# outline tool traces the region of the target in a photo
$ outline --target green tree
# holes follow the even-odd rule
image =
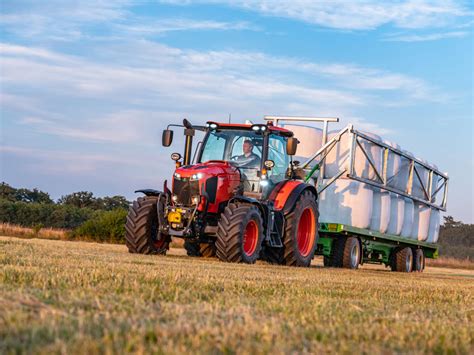
[[[98,209],[110,211],[119,208],[126,209],[130,206],[130,202],[123,196],[112,196],[114,197],[109,197],[97,198],[95,205],[95,208]]]
[[[85,207],[92,208],[96,203],[96,198],[94,197],[92,192],[85,191],[81,191],[62,196],[58,201],[58,204],[74,206],[80,208],[87,208]]]
[[[10,201],[16,201],[15,192],[16,194],[16,189],[12,187],[8,184],[6,182],[2,182],[0,185],[0,198]]]
[[[54,203],[49,194],[35,188],[32,190],[27,189],[23,188],[19,188],[21,189],[17,189],[15,193],[16,201],[26,202],[31,203],[39,203],[50,204]]]

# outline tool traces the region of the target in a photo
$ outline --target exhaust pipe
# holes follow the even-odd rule
[[[183,122],[183,126],[185,127],[184,134],[186,136],[185,141],[185,148],[183,161],[183,165],[190,165],[191,161],[192,152],[192,148],[193,138],[195,134],[195,130],[190,122],[186,119],[184,119]]]

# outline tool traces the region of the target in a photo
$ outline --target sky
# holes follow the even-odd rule
[[[170,154],[183,148],[181,133],[177,132],[172,148],[161,148],[161,131],[170,123],[179,123],[185,116],[192,122],[227,121],[230,113],[233,122],[261,122],[264,115],[338,116],[341,122],[334,130],[353,122],[355,128],[376,133],[433,164],[450,176],[448,214],[467,223],[474,223],[473,70],[473,2],[449,0],[440,1],[362,0],[358,1],[264,0],[72,1],[1,0],[0,5],[0,52],[1,180],[17,187],[39,188],[50,193],[54,199],[74,191],[88,190],[99,196],[121,194],[132,200],[138,188],[161,188],[164,180],[170,178],[173,170]]]

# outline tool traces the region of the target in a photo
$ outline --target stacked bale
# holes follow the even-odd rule
[[[388,186],[399,189],[405,191],[409,173],[408,169],[402,170],[402,157],[389,149],[387,164],[387,182]],[[405,216],[405,202],[403,197],[398,194],[390,192],[390,201],[391,205],[390,210],[390,218],[387,233],[393,235],[400,235],[402,232]],[[384,143],[396,149],[400,150],[400,146],[398,144],[388,141],[384,141]]]
[[[337,180],[321,193],[320,198],[320,221],[344,224],[366,229],[370,227],[372,212],[373,190],[367,184],[352,180],[343,175],[340,179]],[[326,159],[324,183],[344,169],[349,171],[351,138],[350,140],[350,134],[346,133],[341,136],[340,142],[331,150]],[[361,159],[362,152],[357,147],[355,155],[360,158],[355,160],[354,169],[357,176],[370,178],[373,173],[366,159]],[[327,139],[331,139],[338,135],[338,132],[330,132]],[[365,149],[374,154],[368,145]]]

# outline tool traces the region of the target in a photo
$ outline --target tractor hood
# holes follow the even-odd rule
[[[184,166],[176,169],[175,173],[175,177],[178,176],[183,179],[201,180],[216,176],[220,176],[224,175],[230,177],[237,177],[237,179],[240,179],[240,174],[237,168],[228,162],[224,161],[209,161],[209,162],[192,165]]]
[[[176,203],[184,205],[191,205],[195,196],[199,195],[206,196],[206,202],[202,200],[198,207],[198,211],[204,211],[207,207],[207,212],[215,213],[219,212],[219,207],[221,203],[227,201],[235,195],[235,191],[241,184],[240,180],[241,178],[239,170],[227,161],[211,161],[192,165],[184,166],[177,168],[174,174],[172,190]]]

